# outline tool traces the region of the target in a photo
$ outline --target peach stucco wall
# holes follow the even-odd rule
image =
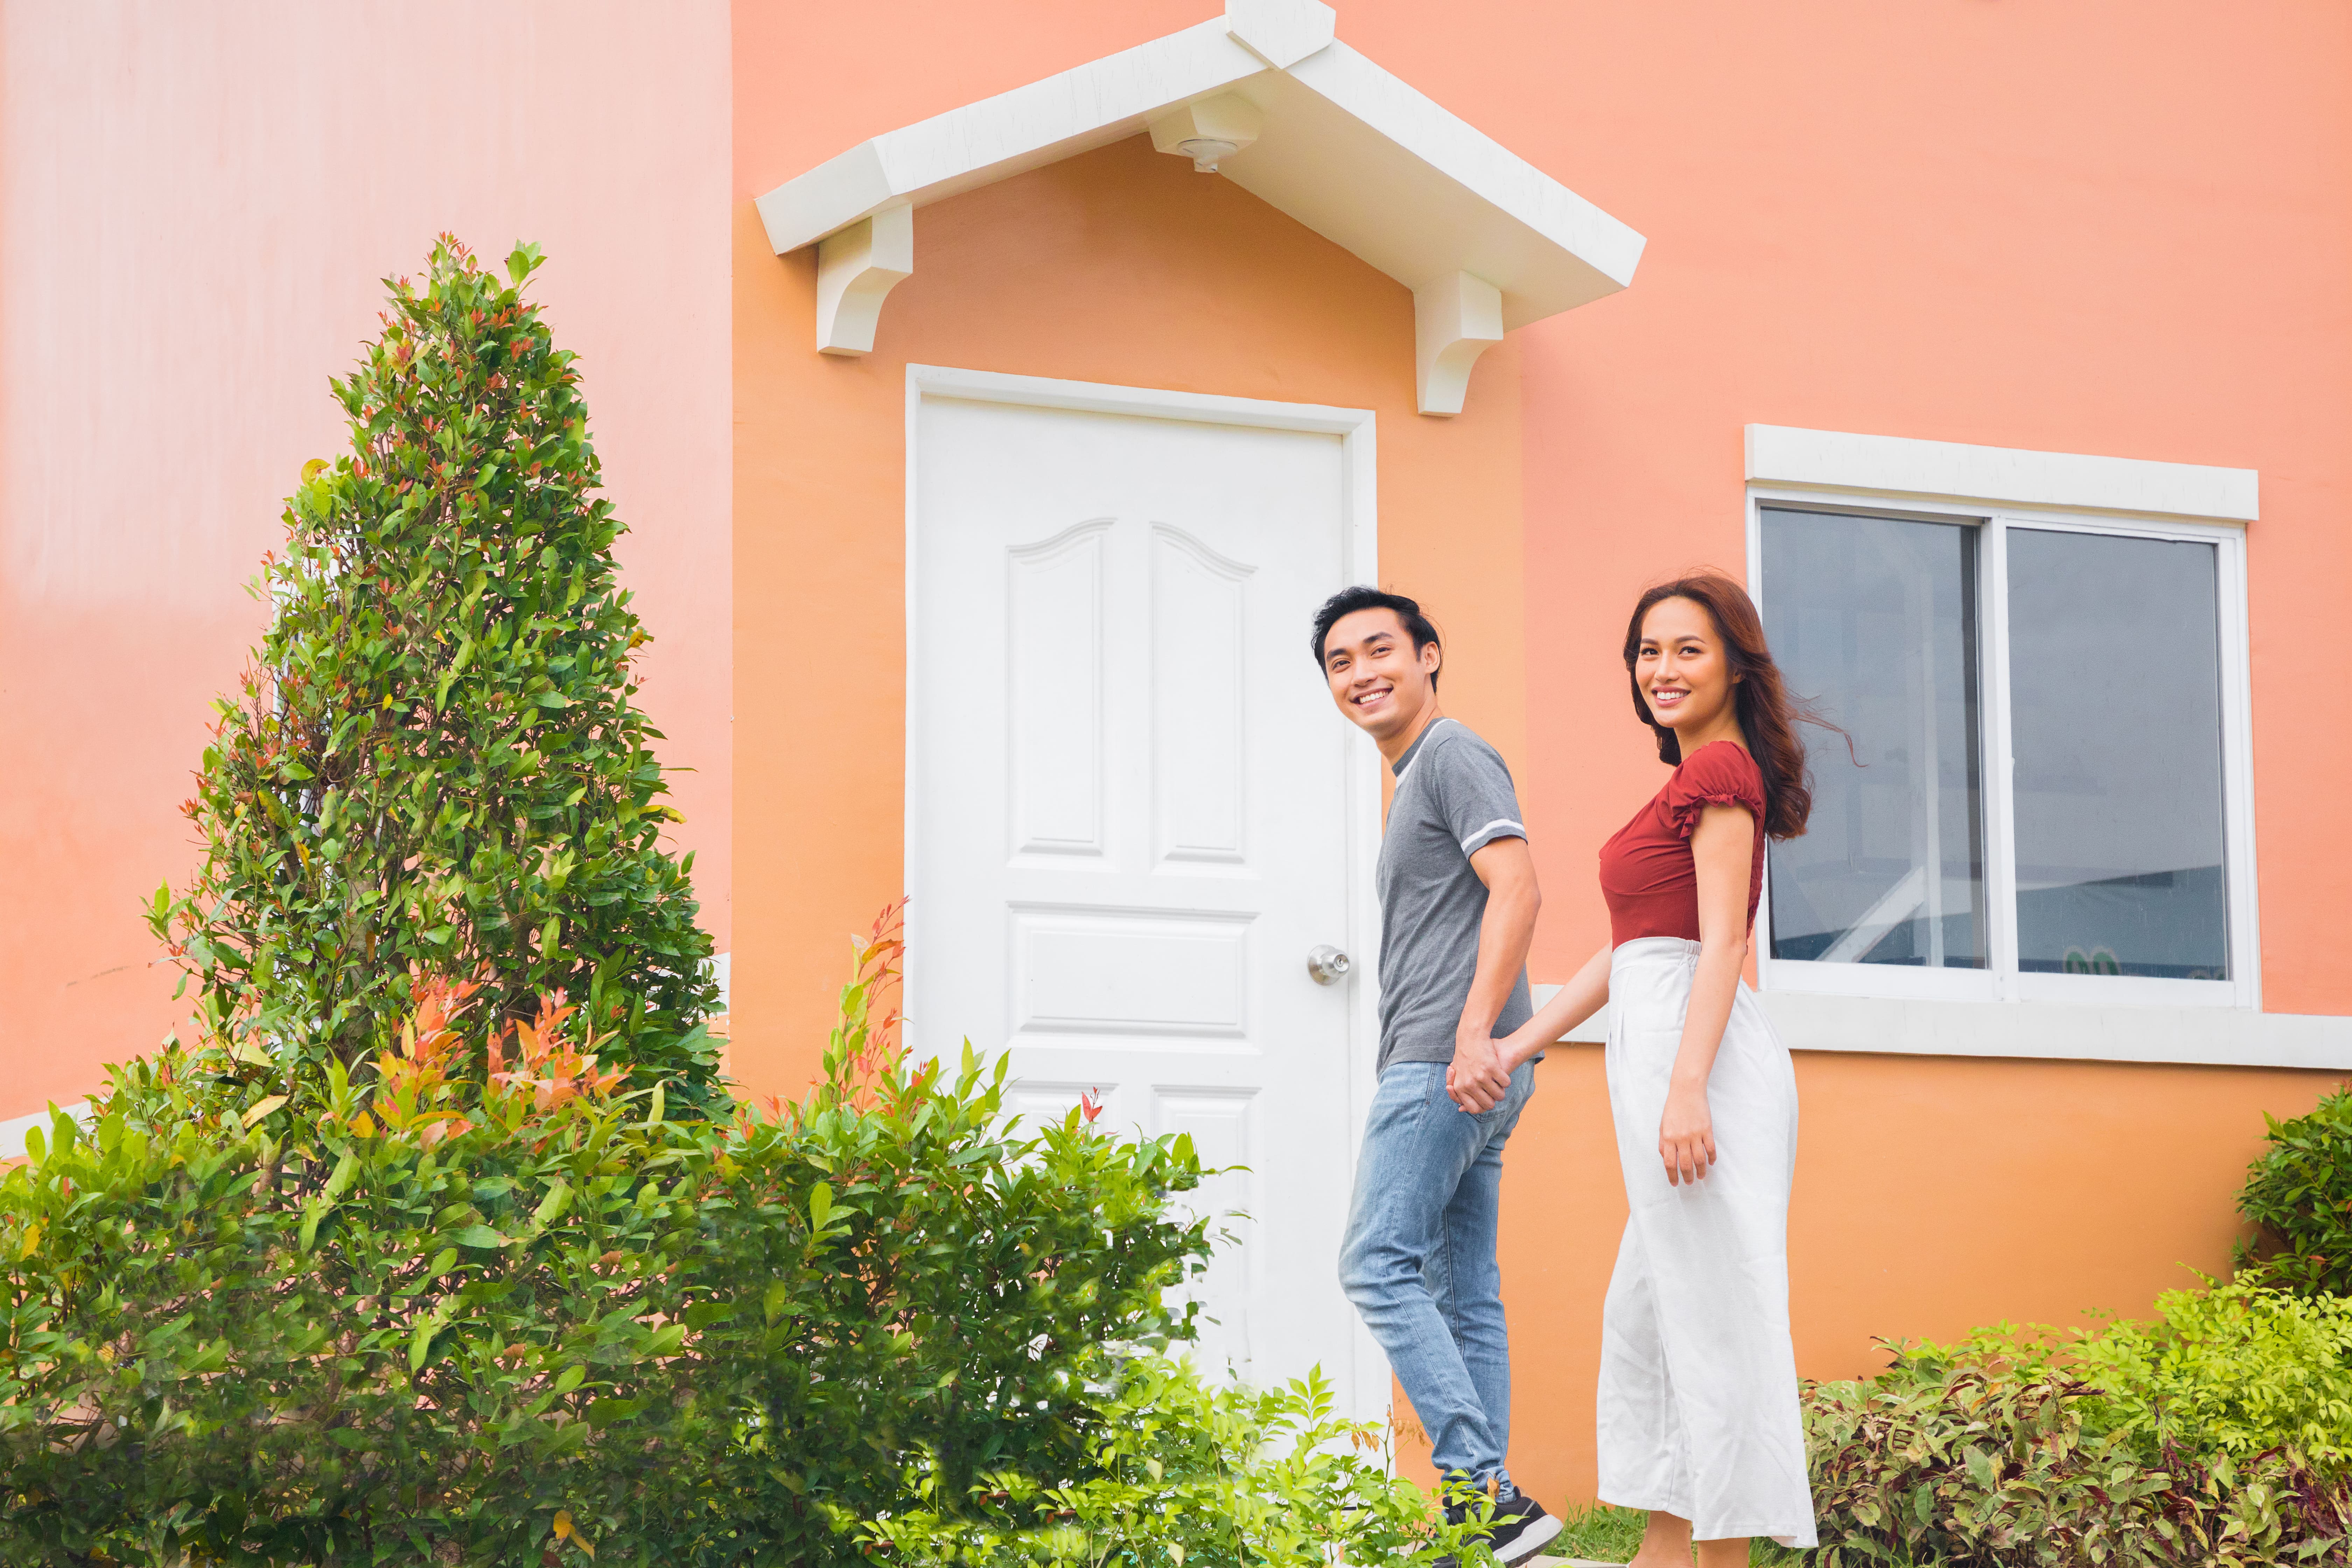
[[[0,817],[0,1118],[79,1097],[102,1064],[152,1046],[177,1015],[140,900],[193,865],[189,825],[176,814],[203,742],[212,695],[231,687],[263,617],[246,590],[303,460],[337,450],[344,433],[326,385],[375,329],[383,276],[415,270],[444,228],[495,258],[526,237],[550,256],[536,288],[564,345],[578,350],[609,491],[634,529],[619,553],[652,633],[642,700],[667,737],[665,760],[696,769],[675,781],[707,918],[724,947],[729,928],[728,16],[720,0],[652,8],[623,3],[208,3],[6,0],[0,17],[0,729],[8,742]]]
[[[1215,5],[1032,0],[992,11],[904,0],[848,11],[736,6],[738,603],[743,812],[738,1067],[757,1081],[795,1088],[812,1066],[846,932],[898,884],[901,743],[901,366],[907,359],[1380,406],[1384,578],[1424,596],[1455,627],[1453,691],[1517,765],[1549,897],[1536,978],[1558,979],[1606,932],[1590,876],[1594,847],[1658,783],[1654,756],[1628,715],[1614,646],[1637,586],[1686,563],[1742,564],[1741,426],[1760,422],[2260,468],[2264,516],[2250,530],[2265,993],[2272,1009],[2352,1013],[2352,982],[2333,915],[2352,897],[2352,823],[2310,809],[2310,781],[2352,773],[2352,734],[2310,719],[2308,639],[2352,576],[2341,432],[2352,426],[2351,13],[2320,0],[2249,9],[2209,0],[2095,0],[2063,7],[1845,0],[1628,5],[1611,0],[1343,0],[1340,36],[1650,237],[1631,290],[1526,331],[1480,365],[1465,417],[1444,426],[1406,410],[1403,295],[1238,194],[1127,145],[922,212],[915,277],[892,295],[873,360],[837,365],[810,353],[810,262],[769,258],[747,199],[866,136],[1202,20]],[[1950,1334],[2000,1317],[2070,1321],[2082,1308],[2144,1310],[2157,1291],[2227,1265],[2234,1190],[2269,1111],[2299,1112],[2332,1080],[2315,1073],[1801,1053],[1806,1135],[1790,1237],[1797,1350],[1807,1374],[1848,1375],[1874,1364],[1874,1335]],[[1595,1051],[1558,1052],[1511,1152],[1504,1247],[1519,1390],[1513,1468],[1545,1496],[1590,1496],[1597,1313],[1624,1209]],[[1497,573],[1524,556],[1523,617],[1496,603]],[[1524,533],[1488,509],[1522,495]],[[1486,470],[1507,430],[1513,477]]]

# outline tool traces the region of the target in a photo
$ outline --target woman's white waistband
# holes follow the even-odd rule
[[[1672,937],[1646,937],[1633,940],[1616,946],[1612,952],[1612,968],[1646,962],[1695,960],[1701,952],[1701,943],[1696,941]]]

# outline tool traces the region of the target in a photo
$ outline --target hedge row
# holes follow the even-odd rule
[[[1200,1178],[1185,1139],[1113,1141],[1072,1118],[1021,1137],[1005,1131],[996,1075],[871,1058],[863,1009],[877,973],[868,965],[818,1089],[806,1102],[719,1123],[667,1118],[660,1088],[640,1092],[567,1038],[578,1022],[558,1008],[505,1036],[487,1089],[451,1070],[478,1046],[460,989],[423,981],[419,1014],[361,1089],[338,1066],[320,1105],[257,1097],[236,1061],[174,1051],[119,1071],[86,1133],[61,1116],[0,1184],[0,1560],[15,1564],[129,1561],[304,1563],[586,1562],[698,1564],[853,1563],[862,1554],[835,1525],[917,1504],[916,1470],[952,1506],[984,1475],[1007,1470],[1050,1484],[1092,1473],[1105,1347],[1161,1341],[1187,1326],[1168,1291],[1207,1250],[1203,1225],[1170,1218],[1168,1199]]]

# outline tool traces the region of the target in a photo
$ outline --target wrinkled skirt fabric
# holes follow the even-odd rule
[[[1799,1124],[1792,1064],[1753,994],[1742,984],[1708,1080],[1708,1101],[1718,1158],[1704,1180],[1677,1187],[1667,1181],[1656,1145],[1700,947],[1695,941],[1650,937],[1623,943],[1612,953],[1606,1079],[1631,1213],[1604,1306],[1598,1410],[1599,1497],[1615,1506],[1665,1511],[1692,1521],[1696,1540],[1764,1536],[1799,1549],[1817,1544],[1788,1312],[1786,1225]]]

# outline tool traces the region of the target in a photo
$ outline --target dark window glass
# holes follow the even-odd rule
[[[1979,689],[1976,526],[1768,509],[1762,513],[1762,601],[1769,642],[1792,693],[1810,700],[1853,739],[1803,726],[1817,791],[1808,833],[1771,846],[1771,950],[1774,959],[1977,969],[1988,964]]]
[[[2210,544],[2013,528],[2008,531],[2008,614],[2020,964],[2022,970],[2221,980],[2228,976],[2216,546]]]

